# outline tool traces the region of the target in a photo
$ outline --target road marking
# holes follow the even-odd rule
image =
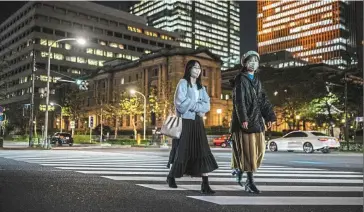
[[[363,192],[363,187],[345,186],[280,186],[271,186],[259,185],[258,188],[262,191],[270,191],[274,192],[289,191],[310,191],[331,192]],[[136,185],[156,190],[197,190],[197,191],[201,189],[201,185],[178,185],[178,189],[171,188],[166,184],[138,184]],[[238,185],[210,185],[213,190],[220,191],[242,191],[245,189]]]
[[[265,196],[264,197],[260,196],[248,197],[250,196],[187,196],[190,198],[196,199],[213,203],[221,205],[331,205],[329,206],[336,205],[363,205],[363,197],[293,197],[289,196],[285,197]]]
[[[255,178],[255,182],[260,183],[322,183],[327,184],[331,183],[352,184],[363,184],[363,180],[361,179],[344,179],[346,180],[340,179],[300,179],[280,178]],[[113,180],[124,181],[157,181],[164,182],[166,181],[166,177],[155,177],[133,176],[100,176],[102,177]],[[209,177],[209,181],[212,182],[235,182],[235,178],[223,178]],[[179,178],[175,180],[178,182],[179,181],[183,182],[194,181],[201,181],[200,177],[193,178],[187,177],[183,178]]]
[[[294,163],[309,164],[328,164],[324,162],[311,161],[289,161]]]
[[[273,174],[269,174],[259,173],[259,172],[255,174],[255,177],[305,177],[326,178],[363,178],[363,175],[332,175],[312,174],[279,174],[275,173]],[[99,171],[95,170],[91,171],[80,171],[76,170],[76,172],[86,174],[108,175],[146,175],[144,176],[153,175],[168,175],[169,171],[168,170],[156,172],[154,171],[151,172],[147,171],[142,171],[138,172],[134,171],[135,172],[129,171]],[[211,172],[213,173],[209,173],[209,176],[231,176],[231,173],[217,173]]]

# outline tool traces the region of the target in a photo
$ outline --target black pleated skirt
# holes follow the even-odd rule
[[[173,177],[178,178],[188,175],[194,177],[200,177],[204,173],[209,173],[219,168],[209,146],[202,118],[196,115],[196,120],[182,119],[182,130],[181,137],[175,145],[174,158],[172,158],[173,164],[169,175]],[[173,146],[172,149],[173,152]]]

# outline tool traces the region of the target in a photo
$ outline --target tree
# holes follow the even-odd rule
[[[143,100],[142,100],[138,97],[131,97],[128,95],[124,93],[121,95],[119,106],[120,106],[120,110],[118,113],[121,115],[131,116],[131,121],[133,128],[135,139],[137,136],[137,131],[136,127],[138,124],[140,120],[137,119],[137,116],[142,114],[144,113],[143,108]],[[144,116],[143,119],[145,118]]]
[[[65,96],[64,101],[63,100],[64,104],[63,116],[69,116],[70,118],[70,120],[74,120],[77,121],[82,118],[83,118],[84,114],[83,106],[83,100],[82,96],[83,96],[82,92],[77,89],[69,89]]]

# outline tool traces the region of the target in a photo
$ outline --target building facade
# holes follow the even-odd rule
[[[134,117],[130,115],[117,115],[107,116],[107,105],[109,104],[117,106],[121,100],[121,93],[128,94],[131,89],[135,89],[145,95],[147,100],[147,128],[153,129],[162,125],[166,115],[168,115],[170,111],[174,111],[173,102],[175,87],[184,74],[185,66],[189,60],[194,59],[200,61],[202,68],[201,76],[203,85],[205,86],[211,99],[211,109],[204,118],[205,126],[209,127],[216,126],[224,126],[228,125],[227,120],[230,120],[231,100],[226,100],[221,98],[221,61],[219,57],[213,54],[207,48],[201,48],[194,50],[180,47],[167,50],[167,49],[143,56],[138,60],[125,64],[120,63],[118,60],[108,62],[96,75],[90,78],[90,90],[84,93],[81,108],[82,106],[84,114],[84,119],[80,119],[78,125],[79,129],[87,129],[87,116],[94,116],[96,121],[96,125],[101,124],[101,108],[103,108],[103,124],[114,129],[116,127],[120,130],[129,130],[133,129],[132,119],[136,120],[140,120],[141,114]],[[151,95],[155,95],[162,111],[156,115],[151,109],[151,104],[150,99]],[[143,122],[137,122],[137,129],[143,129]],[[162,112],[164,107],[168,107],[166,111]]]
[[[179,34],[163,31],[146,25],[146,20],[134,15],[90,2],[48,2],[29,2],[0,25],[0,58],[2,62],[0,72],[0,105],[6,106],[13,103],[30,104],[32,71],[35,71],[35,96],[37,100],[46,86],[47,77],[46,71],[48,52],[48,47],[52,44],[51,65],[51,86],[60,79],[71,80],[90,73],[98,68],[102,67],[105,61],[116,58],[126,61],[136,60],[142,55],[164,48],[169,48],[180,45],[175,40]],[[77,38],[84,37],[88,42],[83,46],[79,46],[74,42],[52,43],[56,40],[64,38]],[[57,96],[51,95],[51,100]]]
[[[301,59],[309,63],[323,63],[336,66],[343,69],[351,65],[356,65],[358,59],[356,55],[356,29],[357,19],[357,10],[355,2],[343,0],[341,1],[332,0],[328,1],[257,1],[258,11],[257,17],[258,23],[258,50],[260,54],[272,53],[284,50],[292,52],[295,58]]]
[[[144,0],[131,7],[131,13],[140,16],[146,17],[149,26],[153,26],[168,31],[181,33],[182,39],[179,44],[183,47],[195,49],[199,47],[207,47],[213,53],[220,56],[223,62],[222,66],[222,70],[230,68],[239,63],[240,57],[240,31],[239,6],[238,2],[232,1],[179,1],[175,0],[153,1]]]

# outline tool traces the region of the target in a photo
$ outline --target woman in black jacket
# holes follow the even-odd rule
[[[243,172],[247,172],[247,181],[245,185],[245,191],[252,193],[260,193],[253,180],[253,172],[256,172],[262,163],[265,151],[265,138],[264,134],[265,130],[265,123],[269,129],[276,120],[276,117],[274,113],[273,108],[266,95],[262,87],[260,80],[254,75],[259,66],[259,54],[254,51],[249,51],[242,57],[241,62],[243,67],[241,72],[237,75],[232,83],[233,87],[233,108],[231,129],[233,143],[232,168],[236,170],[233,174],[236,174],[237,180],[240,185],[243,186],[241,182]]]

